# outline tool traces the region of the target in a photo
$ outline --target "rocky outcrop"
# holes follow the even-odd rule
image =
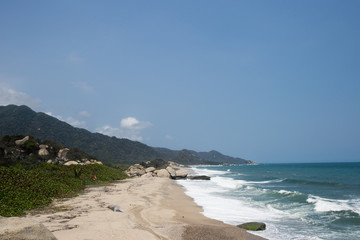
[[[149,172],[150,173],[145,173],[145,174],[140,177],[142,178],[149,178],[154,177],[153,173]]]
[[[22,145],[27,141],[29,140],[29,136],[27,136],[23,138],[15,141],[15,144],[18,146]]]
[[[41,144],[43,145],[39,145],[39,149],[40,148],[38,152],[38,155],[44,157],[49,155],[49,151],[47,150],[48,146],[49,145],[45,145]]]
[[[64,163],[65,166],[76,165],[80,164],[76,161],[68,161]]]
[[[168,162],[169,165],[165,168],[163,169],[157,170],[153,167],[149,167],[145,169],[142,165],[138,164],[133,165],[128,168],[125,172],[129,177],[140,177],[138,176],[145,178],[154,177],[158,177],[176,179],[186,179],[187,176],[191,171],[180,166],[184,166],[173,162]]]
[[[7,135],[0,138],[0,166],[10,166],[15,165],[19,163],[38,164],[46,162],[47,163],[56,163],[66,165],[75,165],[102,164],[102,162],[98,161],[87,154],[78,149],[63,148],[60,144],[53,141],[41,141],[30,136],[25,136],[19,135],[11,136]]]
[[[187,179],[194,180],[208,180],[212,179],[208,176],[204,175],[201,175],[197,176],[188,176]]]
[[[176,178],[174,179],[186,179],[188,174],[189,174],[189,170],[188,169],[184,169],[180,168],[182,169],[176,170]]]
[[[170,173],[165,169],[161,169],[156,172],[156,173],[158,177],[164,178],[168,178],[170,177]]]
[[[129,177],[133,177],[140,176],[144,175],[146,173],[145,169],[142,165],[138,164],[137,164],[130,166],[125,172]]]
[[[248,230],[254,231],[258,231],[265,230],[266,228],[266,224],[261,222],[247,222],[249,223],[245,223],[243,224],[237,225],[237,227],[242,228]]]
[[[58,159],[63,161],[67,161],[67,157],[66,159],[67,154],[69,151],[69,149],[67,148],[62,148],[64,149],[60,149],[58,153]]]
[[[154,172],[156,169],[153,167],[149,167],[145,169],[146,174],[147,173]]]
[[[169,165],[166,169],[170,175],[171,178],[175,179],[176,177],[176,173],[175,169],[174,169],[170,166]]]
[[[45,240],[56,240],[56,238],[44,225],[25,218],[12,217],[10,218],[0,218],[0,239],[5,240],[36,240],[40,239]]]

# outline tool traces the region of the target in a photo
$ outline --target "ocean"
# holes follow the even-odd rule
[[[350,240],[360,239],[360,163],[307,163],[305,164],[273,164],[251,165],[217,166],[198,166],[192,167],[196,175],[207,175],[211,177],[211,181],[201,180],[181,180],[177,181],[186,189],[186,194],[193,198],[196,203],[203,208],[203,214],[208,217],[220,220],[226,223],[234,225],[252,221],[264,222],[267,226],[267,230],[251,233],[273,240],[305,239]]]

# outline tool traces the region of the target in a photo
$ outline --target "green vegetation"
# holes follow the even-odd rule
[[[23,168],[20,164],[10,167],[0,167],[0,215],[8,217],[22,215],[24,211],[48,205],[55,198],[61,198],[73,196],[89,184],[98,184],[113,180],[126,179],[126,175],[120,170],[97,164],[87,165],[76,165],[66,166],[58,164],[51,164],[43,163],[34,165],[27,169]],[[96,180],[93,179],[96,175]]]

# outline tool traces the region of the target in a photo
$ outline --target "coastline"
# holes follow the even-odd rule
[[[220,221],[208,218],[201,214],[202,208],[195,203],[185,192],[182,186],[171,179],[153,177],[155,178],[135,178],[119,181],[108,186],[88,187],[84,193],[74,198],[57,200],[46,211],[29,214],[25,218],[42,223],[53,233],[58,240],[123,239],[172,239],[176,240],[215,239],[227,239],[260,240],[264,238],[251,234],[242,229],[224,223]],[[112,204],[118,204],[124,212],[114,212],[106,207]]]

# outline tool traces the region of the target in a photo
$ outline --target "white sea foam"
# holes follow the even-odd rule
[[[236,189],[246,184],[246,181],[240,180],[235,180],[231,178],[223,177],[213,177],[212,179],[211,177],[211,182],[215,183],[216,184],[221,187],[233,189]]]
[[[341,211],[352,211],[357,213],[360,214],[360,208],[359,210],[360,203],[360,199],[346,200],[333,199],[323,198],[316,196],[310,195],[308,199],[307,200],[308,203],[310,203],[314,204],[314,207],[315,211],[320,212],[329,212],[334,211],[332,212]]]
[[[179,181],[185,188],[188,195],[192,197],[197,204],[203,208],[203,214],[208,217],[220,220],[226,223],[235,225],[240,223],[252,221],[259,221],[267,223],[267,230],[253,233],[271,240],[275,240],[295,239],[299,240],[342,239],[343,234],[327,230],[322,224],[328,224],[321,219],[313,216],[314,214],[322,216],[323,212],[334,211],[334,213],[326,214],[326,216],[336,217],[337,211],[345,211],[349,210],[360,214],[360,199],[357,197],[346,200],[340,200],[324,198],[295,191],[292,191],[296,189],[287,188],[287,183],[275,184],[285,181],[279,178],[274,180],[260,181],[253,181],[237,180],[247,178],[237,175],[245,175],[242,173],[238,173],[234,170],[227,171],[228,168],[224,168],[224,171],[220,171],[218,166],[215,170],[211,169],[197,168],[193,169],[197,175],[207,175],[211,177],[211,181],[191,181],[189,180]],[[347,239],[351,240],[356,239],[356,232],[351,235],[347,235]],[[298,199],[297,195],[304,195]],[[303,202],[307,197],[307,203]],[[279,186],[281,190],[277,190]]]
[[[280,190],[277,192],[284,195],[301,195],[302,193],[295,191]]]
[[[262,206],[256,206],[252,205],[250,199],[234,199],[218,194],[211,194],[215,191],[209,191],[209,184],[205,182],[186,180],[184,181],[179,181],[180,184],[184,186],[188,195],[192,197],[197,204],[203,207],[204,211],[203,214],[208,217],[218,219],[230,224],[238,224],[243,222],[259,220],[259,216],[262,219],[274,219],[280,217],[274,212],[270,211],[266,207]],[[221,188],[217,186],[211,190],[215,189],[220,190]]]
[[[213,170],[198,168],[192,168],[193,171],[198,175],[206,175],[212,177],[210,176],[221,175],[228,174],[228,172],[226,171]]]
[[[282,179],[275,179],[275,180],[259,181],[248,181],[247,184],[261,184],[276,183],[281,182],[284,180]]]

